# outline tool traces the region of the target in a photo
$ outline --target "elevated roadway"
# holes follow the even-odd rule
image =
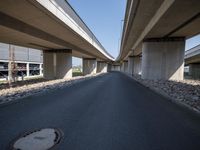
[[[190,49],[185,52],[185,65],[188,65],[189,67],[189,75],[194,79],[200,79],[200,45],[199,45],[195,47]]]
[[[66,0],[5,0],[0,2],[0,40],[1,42],[14,44],[43,50],[44,52],[44,76],[47,78],[63,78],[71,76],[71,56],[74,56],[82,58],[86,58],[86,64],[91,58],[99,61],[104,61],[108,62],[113,60],[112,56],[108,53],[83,21],[73,9]],[[97,66],[97,62],[91,64]],[[85,70],[89,70],[86,67]],[[63,72],[62,70],[68,70]]]
[[[117,60],[122,63],[127,60],[141,57],[141,61],[134,64],[137,65],[142,64],[141,69],[142,74],[142,78],[147,79],[183,79],[184,56],[185,44],[185,40],[191,37],[200,33],[200,1],[196,0],[154,0],[150,1],[146,0],[128,0],[127,3],[122,39],[120,53]],[[138,71],[133,73],[132,70],[129,66],[129,72],[137,75]]]

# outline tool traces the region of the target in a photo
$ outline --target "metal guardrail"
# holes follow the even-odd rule
[[[67,17],[80,31],[91,39],[92,43],[96,43],[106,54],[112,58],[113,58],[105,49],[96,37],[89,28],[80,17],[75,11],[72,7],[67,1],[68,0],[49,0],[57,9],[61,11],[63,15]],[[58,5],[60,3],[65,2],[66,5],[59,6],[55,4],[55,1]],[[70,14],[66,15],[67,12],[70,12]]]

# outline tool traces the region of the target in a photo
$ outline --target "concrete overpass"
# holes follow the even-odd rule
[[[186,39],[191,37],[200,33],[200,0],[154,0],[150,1],[146,0],[128,0],[126,9],[122,39],[120,53],[116,61],[122,62],[122,66],[127,63],[128,65],[128,72],[131,74],[137,74],[141,73],[143,79],[183,79],[184,63],[185,41]]]
[[[185,64],[188,65],[189,65],[189,75],[194,79],[200,79],[200,45],[199,45],[195,47],[190,49],[185,52]]]
[[[8,43],[33,48],[40,49],[44,51],[44,77],[48,79],[57,78],[66,78],[72,76],[72,56],[83,58],[83,70],[84,74],[96,73],[97,70],[103,70],[105,71],[107,67],[107,62],[113,60],[112,56],[108,53],[90,30],[83,21],[68,3],[66,0],[5,0],[0,2],[0,42]],[[97,66],[101,66],[101,68],[97,69]]]

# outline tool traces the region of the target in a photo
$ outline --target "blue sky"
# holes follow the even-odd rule
[[[191,38],[186,41],[186,48],[185,49],[187,50],[192,48],[200,44],[200,34]]]
[[[117,57],[117,56],[119,52],[119,44],[122,27],[124,16],[126,4],[126,0],[74,0],[68,0],[68,1],[74,9],[79,15],[95,35],[97,38],[105,48],[112,56]],[[186,41],[186,50],[191,48],[199,44],[200,44],[200,35],[198,35],[193,38]],[[81,59],[79,59],[73,58],[73,65],[77,65],[81,64]]]
[[[124,17],[125,10],[126,4],[126,0],[74,0],[68,0],[68,1],[83,20],[95,35],[104,47],[112,56],[117,57],[119,51],[118,47],[119,43],[120,34],[122,26],[122,21]],[[74,59],[73,64],[76,64],[75,65],[80,63],[80,59]]]

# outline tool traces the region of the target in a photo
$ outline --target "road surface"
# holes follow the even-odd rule
[[[62,140],[56,149],[63,150],[200,150],[200,118],[199,116],[172,103],[163,97],[155,93],[144,87],[125,75],[118,72],[108,73],[108,74],[75,84],[70,87],[63,88],[62,90],[57,90],[23,99],[15,103],[4,106],[0,106],[0,150],[7,149],[10,142],[19,135],[31,130],[50,127],[54,127],[62,130],[63,134]]]

